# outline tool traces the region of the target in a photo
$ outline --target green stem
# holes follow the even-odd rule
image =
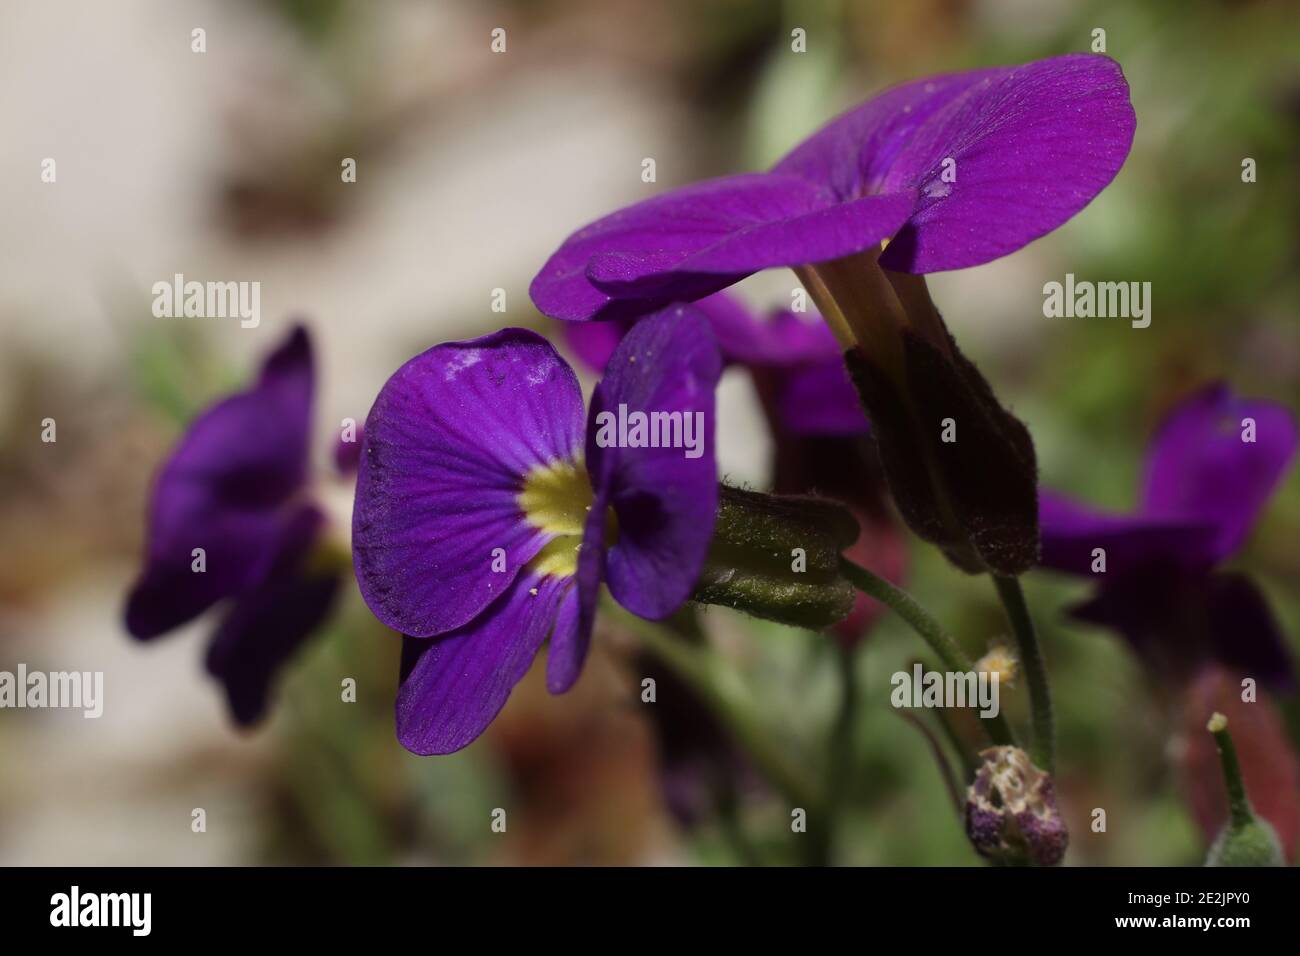
[[[962,816],[964,809],[964,790],[958,784],[941,743],[931,730],[915,714],[901,709],[898,714],[921,734],[931,752],[946,790],[958,817]]]
[[[884,604],[899,615],[931,648],[939,657],[944,667],[953,672],[974,672],[974,664],[951,636],[910,595],[883,578],[845,558],[841,558],[841,573],[859,590]],[[994,745],[1015,745],[1015,738],[1004,716],[1000,712],[997,716],[980,720]]]
[[[1238,828],[1253,821],[1253,812],[1247,796],[1234,744],[1227,727],[1227,720],[1217,713],[1208,726],[1215,739],[1227,788],[1232,824]]]
[[[603,612],[618,619],[623,626],[636,635],[648,649],[674,670],[703,698],[764,776],[794,807],[804,808],[811,819],[820,811],[821,800],[807,782],[807,776],[789,763],[785,755],[772,746],[771,735],[758,719],[735,675],[722,666],[706,645],[689,645],[657,623],[640,618],[609,602]]]
[[[978,757],[962,739],[954,727],[946,709],[939,708],[934,711],[935,718],[945,738],[954,751],[961,765],[963,788],[972,781],[978,768],[979,762]]]
[[[994,582],[1018,646],[1021,664],[1025,672],[1029,691],[1034,735],[1030,755],[1038,766],[1049,773],[1054,772],[1054,720],[1049,681],[1032,619],[1029,613],[1018,579],[1009,577],[994,576]]]
[[[741,815],[740,802],[734,786],[727,782],[719,782],[715,788],[715,801],[720,829],[724,839],[731,849],[742,866],[751,867],[762,867],[764,863],[762,856],[746,832]]]
[[[820,837],[816,863],[826,865],[832,862],[831,853],[835,839],[835,832],[848,800],[852,782],[852,770],[854,759],[854,731],[860,707],[860,689],[856,670],[857,656],[854,649],[836,645],[837,672],[840,680],[840,698],[838,710],[831,728],[827,758],[825,792],[825,824],[818,831]]]

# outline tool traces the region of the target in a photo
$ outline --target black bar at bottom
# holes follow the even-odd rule
[[[77,934],[80,943],[144,938],[209,943],[277,940],[336,946],[349,940],[460,947],[476,936],[486,946],[516,935],[538,944],[601,939],[614,948],[643,937],[667,944],[680,935],[687,940],[759,938],[769,944],[786,931],[806,944],[817,934],[850,932],[866,947],[878,933],[932,942],[1061,941],[1100,934],[1198,933],[1210,937],[1261,930],[1276,934],[1294,925],[1297,883],[1294,870],[1147,869],[828,869],[824,870],[618,869],[116,869],[41,868],[0,870],[0,919],[6,941]]]

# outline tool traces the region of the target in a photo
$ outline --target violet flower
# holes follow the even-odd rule
[[[1221,383],[1192,394],[1175,407],[1158,430],[1148,451],[1141,500],[1130,514],[1108,514],[1047,491],[1041,492],[1042,566],[1095,579],[1099,585],[1092,598],[1070,611],[1074,618],[1118,630],[1156,673],[1180,681],[1190,680],[1206,662],[1216,661],[1275,686],[1293,686],[1293,669],[1287,645],[1263,595],[1245,574],[1216,570],[1242,547],[1250,530],[1295,456],[1299,437],[1295,418],[1286,408],[1269,401],[1237,398]]]
[[[1001,67],[930,77],[889,89],[837,118],[788,154],[767,173],[750,173],[710,180],[664,193],[598,220],[571,235],[534,278],[530,291],[537,308],[551,317],[570,320],[638,317],[672,301],[698,299],[765,268],[802,266],[849,257],[891,240],[878,261],[887,270],[919,274],[974,266],[998,258],[1057,228],[1087,205],[1116,175],[1131,145],[1136,122],[1123,75],[1115,61],[1093,54],[1071,54],[1013,67]]]
[[[458,751],[478,737],[498,713],[548,637],[547,687],[562,694],[578,679],[587,652],[600,582],[632,613],[649,618],[665,618],[690,597],[710,542],[718,501],[713,449],[713,391],[722,365],[702,315],[689,306],[671,308],[639,324],[618,346],[592,399],[585,430],[582,397],[575,374],[542,337],[525,329],[506,329],[472,341],[439,345],[409,361],[385,383],[367,419],[353,524],[354,566],[363,597],[380,621],[405,635],[396,717],[400,743],[419,755]],[[625,406],[631,412],[697,414],[705,421],[701,456],[691,457],[680,447],[601,447],[599,415]]]
[[[306,330],[299,326],[265,361],[253,387],[219,402],[194,420],[156,479],[151,497],[145,566],[128,597],[125,614],[126,628],[136,639],[149,640],[177,628],[223,600],[230,604],[209,645],[206,667],[224,686],[233,718],[243,726],[257,721],[266,710],[269,689],[278,671],[328,615],[342,577],[342,569],[318,560],[325,527],[324,514],[306,496],[314,377],[311,345]]]
[[[1117,174],[1132,143],[1136,122],[1120,67],[1105,56],[1074,54],[1026,64],[931,77],[889,90],[834,120],[766,172],[724,177],[668,192],[605,217],[572,234],[535,277],[529,291],[541,312],[563,320],[633,319],[670,301],[699,299],[764,268],[791,266],[833,329],[873,426],[883,466],[900,513],[918,535],[938,545],[962,570],[1015,576],[1033,565],[1038,555],[1035,454],[1027,429],[1001,406],[978,370],[960,353],[930,297],[921,274],[978,265],[1014,251],[1061,225],[1090,202]],[[940,437],[960,420],[961,441]]]

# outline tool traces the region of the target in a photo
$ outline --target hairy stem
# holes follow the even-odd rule
[[[972,672],[975,665],[951,636],[907,593],[883,578],[845,558],[841,558],[841,571],[850,582],[862,592],[884,604],[899,615],[938,655],[943,666],[952,672]],[[981,722],[993,743],[997,745],[1015,745],[1015,739],[1004,716],[1000,712],[996,717],[982,718]]]
[[[994,576],[995,585],[1006,612],[1018,649],[1027,680],[1032,714],[1033,738],[1030,754],[1036,764],[1049,773],[1054,772],[1054,719],[1050,688],[1045,665],[1032,621],[1018,579],[1008,577]]]

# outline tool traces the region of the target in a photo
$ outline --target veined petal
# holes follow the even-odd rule
[[[1288,409],[1271,401],[1238,399],[1221,383],[1197,392],[1175,408],[1156,433],[1148,458],[1143,499],[1144,513],[1156,517],[1205,523],[1214,527],[1213,557],[1220,560],[1238,550],[1256,519],[1293,460],[1300,440],[1296,420]]]
[[[588,277],[598,289],[622,299],[633,298],[664,303],[676,300],[691,300],[734,283],[738,279],[766,268],[799,265],[837,259],[875,246],[890,236],[905,221],[914,199],[907,193],[867,196],[783,218],[753,223],[703,249],[680,258],[675,253],[630,254],[619,250],[595,254],[588,264]]]
[[[207,653],[207,671],[224,684],[232,717],[241,725],[254,724],[265,712],[269,691],[278,672],[326,617],[335,599],[342,576],[337,570],[313,567],[310,559],[323,525],[323,514],[310,504],[297,510],[285,523],[271,561],[266,564],[262,578],[239,597],[218,628]]]
[[[430,640],[404,636],[400,686],[396,702],[397,738],[406,749],[419,755],[448,754],[461,749],[477,738],[503,708],[513,687],[525,676],[540,646],[550,634],[565,596],[574,587],[570,579],[526,573],[516,576],[497,600],[467,625]]]
[[[605,571],[604,532],[606,521],[607,501],[597,497],[589,512],[577,563],[575,586],[568,591],[561,605],[549,646],[547,661],[547,688],[553,695],[567,692],[579,677],[589,648],[600,585]]]
[[[1214,560],[1215,529],[1206,522],[1142,514],[1130,515],[1107,513],[1044,489],[1039,490],[1039,524],[1041,540],[1040,565],[1055,570],[1087,576],[1093,576],[1094,549],[1104,549],[1106,576],[1120,576],[1156,566],[1179,567],[1208,567]]]
[[[1132,145],[1136,121],[1123,71],[1114,60],[1095,54],[1069,54],[1014,67],[979,72],[977,81],[930,115],[898,153],[878,186],[884,191],[915,190],[919,197],[916,210],[881,256],[881,265],[898,271],[924,273],[976,266],[1007,254],[1056,229],[1085,207],[1119,172]]]
[[[698,299],[722,289],[763,268],[821,261],[867,249],[896,232],[912,206],[910,196],[873,196],[837,205],[829,191],[800,177],[769,174],[743,174],[698,183],[662,194],[602,218],[571,235],[538,273],[529,289],[538,310],[556,319],[579,320],[640,317],[674,301]]]
[[[691,306],[676,306],[643,320],[622,340],[592,398],[587,435],[587,460],[597,500],[607,498],[618,520],[617,540],[606,556],[606,576],[612,595],[632,612],[647,618],[664,618],[689,598],[707,552],[717,508],[717,479],[714,455],[714,390],[721,371],[721,360],[704,316]],[[608,447],[601,444],[602,423],[619,421],[621,414],[676,415],[680,441],[664,443],[673,447],[620,447],[617,440]],[[592,547],[593,526],[589,524],[582,550]],[[695,448],[683,448],[690,427]]]
[[[507,329],[472,341],[436,346],[408,362],[386,382],[367,420],[354,509],[353,542],[357,580],[366,603],[383,623],[412,637],[431,637],[468,624],[505,591],[522,567],[559,533],[528,521],[519,499],[527,478],[536,471],[571,464],[580,456],[583,420],[582,399],[575,374],[544,338],[529,330]]]
[[[998,77],[1005,71],[997,68],[929,77],[893,87],[846,111],[797,146],[773,167],[773,173],[798,176],[827,187],[840,202],[871,193],[882,192],[885,177],[920,127],[933,116],[987,78]]]
[[[314,377],[311,346],[306,331],[300,326],[266,359],[257,382],[249,389],[221,401],[195,419],[156,479],[150,501],[146,565],[127,601],[126,629],[137,638],[151,638],[177,627],[260,577],[264,557],[274,548],[281,526],[278,507],[299,489],[306,474]],[[194,571],[195,549],[202,549],[203,571]]]

